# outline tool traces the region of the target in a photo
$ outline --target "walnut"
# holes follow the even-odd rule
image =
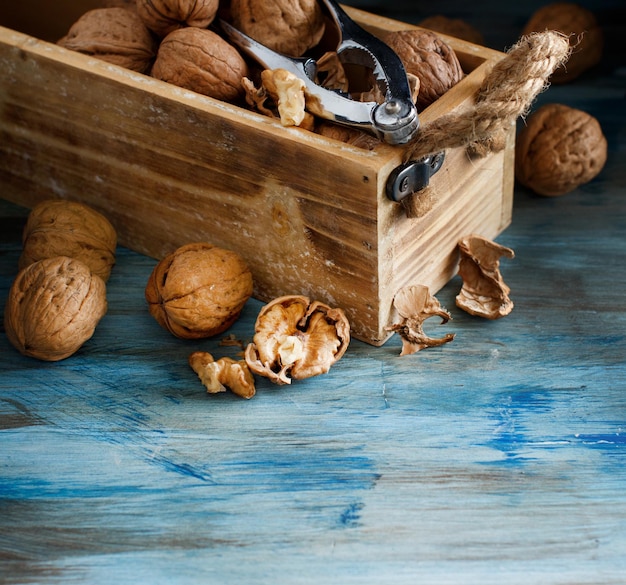
[[[93,335],[97,325],[107,310],[105,283],[99,276],[94,275],[86,264],[74,258],[60,256],[40,260],[28,266],[19,272],[11,287],[5,309],[4,325],[9,341],[24,355],[47,361],[58,361],[71,356]]]
[[[514,305],[508,295],[511,290],[503,281],[499,268],[499,257],[514,258],[514,251],[489,240],[479,235],[472,234],[460,240],[458,244],[460,253],[459,274],[463,281],[462,289],[456,299],[456,306],[471,314],[493,320],[508,315],[512,310]]]
[[[421,111],[435,101],[463,78],[464,74],[454,50],[434,32],[420,29],[412,29],[389,32],[383,40],[398,54],[408,73],[416,76],[420,81],[419,91],[416,106]]]
[[[269,378],[273,382],[279,384],[290,384],[292,380],[303,379],[325,373],[343,356],[350,342],[350,325],[343,311],[317,301],[312,302],[305,296],[291,295],[277,298],[263,307],[257,317],[253,342],[246,347],[245,360],[253,373]]]
[[[447,16],[438,14],[426,18],[419,23],[419,26],[433,31],[467,41],[474,44],[480,45],[484,45],[484,38],[481,32],[464,20],[456,18],[451,18]]]
[[[156,54],[157,46],[156,40],[135,11],[120,7],[95,8],[83,14],[70,28],[66,36],[59,40],[58,44],[68,49],[84,53],[137,72],[146,73],[149,69]]]
[[[248,73],[247,64],[237,50],[214,32],[194,27],[186,27],[174,31],[162,40],[152,71],[152,76],[159,79],[196,92],[224,101],[236,101],[243,93],[242,80]]]
[[[196,373],[209,393],[225,392],[227,388],[239,396],[248,399],[254,397],[256,389],[253,376],[244,360],[237,360],[227,357],[222,357],[216,361],[210,353],[198,351],[192,353],[189,357],[189,364]]]
[[[590,181],[600,173],[607,159],[607,142],[597,119],[583,111],[560,104],[553,103],[544,105],[531,114],[517,136],[515,155],[515,175],[520,183],[541,195],[550,196],[557,196],[565,194]]]
[[[19,262],[20,270],[41,259],[59,256],[68,256],[83,261],[93,273],[99,276],[106,282],[115,263],[115,256],[117,237],[115,230],[108,219],[90,207],[81,203],[62,200],[46,200],[35,206],[30,212],[23,233],[23,247]]]
[[[136,9],[138,14],[148,28],[161,38],[178,29],[189,26],[202,28],[206,28],[212,23],[216,16],[220,0],[136,0]]]
[[[546,30],[555,30],[574,37],[572,42],[573,50],[567,62],[556,70],[549,80],[554,83],[566,83],[573,80],[586,71],[601,61],[604,43],[604,37],[603,32],[592,12],[575,3],[565,2],[557,2],[540,7],[531,17],[523,29],[523,35]]]
[[[264,0],[231,0],[231,15],[234,26],[254,39],[276,51],[292,57],[299,57],[319,43],[325,31],[325,22],[319,2],[315,0],[275,0],[271,2]]]
[[[447,323],[451,318],[450,313],[441,307],[439,302],[429,291],[428,287],[421,285],[405,286],[397,292],[394,298],[394,307],[401,318],[400,322],[387,327],[386,330],[398,333],[402,340],[401,356],[413,354],[425,348],[439,346],[454,340],[454,334],[447,334],[442,338],[431,338],[423,330],[423,324],[429,317],[438,316],[442,319],[442,324]]]
[[[145,289],[145,296],[149,306],[149,311],[158,323],[177,337],[185,339],[196,339],[210,337],[225,331],[236,321],[253,290],[253,282],[250,270],[244,261],[237,253],[214,246],[208,243],[193,243],[181,247],[161,260],[152,271]]]

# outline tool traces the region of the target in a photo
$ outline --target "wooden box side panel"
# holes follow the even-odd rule
[[[378,330],[377,156],[359,149],[341,146],[309,132],[278,127],[274,122],[221,103],[15,33],[0,29],[5,34],[0,46],[0,179],[3,197],[29,207],[46,198],[63,198],[83,201],[104,213],[116,227],[121,244],[157,258],[190,241],[205,241],[237,251],[248,261],[256,281],[255,296],[267,300],[283,294],[302,294],[346,308],[356,336],[370,340]]]
[[[505,149],[482,158],[470,158],[463,148],[447,151],[444,165],[431,179],[430,185],[421,195],[425,197],[432,197],[435,203],[430,211],[421,218],[407,218],[399,209],[391,209],[386,218],[379,223],[381,231],[388,225],[388,236],[385,242],[381,239],[380,249],[381,257],[388,260],[380,265],[381,307],[381,323],[388,323],[394,318],[393,297],[403,286],[419,284],[428,286],[431,294],[435,294],[456,275],[458,267],[458,242],[462,237],[472,234],[478,234],[493,240],[511,223],[513,202],[513,174],[515,131],[513,126],[508,132]]]

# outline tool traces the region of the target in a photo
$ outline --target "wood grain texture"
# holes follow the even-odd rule
[[[267,301],[284,294],[305,294],[346,310],[355,336],[379,346],[389,337],[386,327],[391,324],[393,295],[405,284],[423,284],[435,292],[455,274],[457,240],[474,231],[495,238],[510,222],[512,187],[504,172],[511,174],[512,140],[507,151],[470,162],[464,152],[451,152],[432,184],[437,203],[427,217],[415,222],[404,219],[401,206],[388,200],[385,193],[388,176],[402,162],[403,150],[382,144],[373,151],[348,146],[306,131],[283,127],[277,122],[256,114],[62,48],[10,29],[0,29],[0,63],[5,90],[0,96],[0,129],[5,137],[0,146],[0,177],[6,199],[29,207],[46,198],[63,198],[85,202],[104,214],[116,228],[121,244],[158,259],[188,242],[205,241],[237,252],[246,259],[253,272],[256,298]],[[474,96],[492,63],[504,56],[500,52],[449,39],[466,66],[466,77],[421,114],[423,124],[451,111],[471,108]],[[352,14],[380,36],[388,29],[409,26],[352,9]],[[30,0],[34,15],[44,10],[39,1]],[[47,88],[34,94],[33,87]],[[58,9],[73,4],[67,0]]]
[[[107,288],[109,310],[90,341],[72,358],[52,365],[20,356],[0,333],[0,584],[148,584],[167,585],[248,584],[413,585],[623,585],[626,571],[626,272],[626,89],[621,53],[611,53],[604,65],[569,86],[552,86],[536,103],[561,102],[587,111],[599,119],[609,142],[608,164],[595,180],[560,198],[541,198],[516,185],[512,224],[497,240],[517,252],[500,266],[516,306],[510,315],[493,323],[465,314],[453,304],[461,283],[456,276],[436,296],[454,317],[447,325],[429,324],[430,333],[456,332],[454,342],[402,358],[397,337],[377,348],[356,340],[328,374],[282,388],[257,379],[257,395],[248,402],[229,394],[208,396],[185,360],[194,349],[234,356],[238,348],[219,346],[220,339],[184,343],[160,329],[147,312],[142,290],[156,260],[121,247]],[[27,209],[0,200],[0,307],[4,305],[16,268]],[[261,302],[252,299],[230,332],[238,339],[249,340]]]

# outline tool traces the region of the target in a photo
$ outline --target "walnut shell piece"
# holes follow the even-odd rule
[[[214,21],[219,5],[219,0],[136,0],[136,12],[148,28],[161,38],[177,29],[185,27],[193,27],[206,28]]]
[[[251,273],[245,261],[235,252],[201,242],[184,245],[161,260],[152,271],[145,289],[145,296],[151,314],[160,325],[177,337],[184,339],[195,339],[211,337],[225,331],[236,321],[253,290],[253,281]]]
[[[29,214],[22,236],[23,247],[19,262],[20,270],[41,259],[59,256],[66,256],[78,259],[87,264],[93,273],[99,276],[106,282],[115,263],[117,236],[115,229],[105,216],[85,204],[64,200],[46,200],[35,206]]]
[[[318,301],[311,302],[307,297],[298,295],[289,295],[276,298],[261,309],[256,321],[254,339],[245,350],[245,360],[253,373],[269,378],[273,382],[279,384],[290,384],[292,380],[303,379],[325,373],[343,356],[350,342],[350,326],[343,310],[331,307]]]
[[[71,26],[66,36],[59,40],[58,44],[68,49],[93,56],[108,62],[145,74],[149,69],[156,55],[157,47],[156,41],[135,10],[119,7],[95,8],[86,12]]]
[[[12,345],[24,355],[47,361],[58,361],[73,355],[94,333],[96,326],[107,311],[106,288],[104,281],[92,273],[88,266],[79,260],[63,256],[39,260],[19,272],[11,287],[5,309],[4,324],[7,336]]]
[[[584,111],[560,104],[545,104],[531,114],[517,136],[515,155],[515,176],[521,184],[544,196],[561,196],[594,179],[602,171],[607,159],[607,141],[597,119]]]
[[[460,260],[458,272],[464,282],[462,288],[456,299],[456,305],[470,314],[493,320],[506,316],[512,311],[514,305],[509,296],[510,289],[503,280],[499,268],[499,260],[502,256],[512,259],[515,255],[512,249],[502,246],[480,235],[472,234],[460,240],[458,244],[460,255]]]
[[[266,0],[231,0],[230,11],[234,26],[262,44],[276,51],[292,57],[299,57],[319,43],[325,31],[325,20],[318,0],[274,0],[270,2]]]
[[[401,321],[385,328],[388,330],[398,333],[402,340],[402,348],[400,356],[410,355],[429,347],[440,346],[453,340],[455,336],[449,333],[442,338],[432,338],[423,331],[424,322],[435,315],[442,319],[442,324],[447,323],[451,318],[450,313],[442,307],[436,297],[430,294],[428,287],[423,285],[412,285],[401,288],[396,294],[393,303]]]
[[[573,37],[573,51],[565,64],[556,69],[550,78],[550,81],[557,84],[570,82],[592,67],[599,63],[602,57],[604,42],[604,34],[592,12],[578,4],[570,2],[555,2],[539,8],[531,17],[523,29],[522,35],[527,35],[533,32],[542,32],[546,30],[555,30]]]
[[[215,33],[209,30],[192,27],[186,27],[171,32],[161,42],[151,74],[155,78],[168,82],[183,88],[227,102],[235,101],[243,95],[242,79],[248,75],[248,68],[246,62],[235,48]]]
[[[423,29],[408,29],[389,32],[384,38],[385,42],[398,54],[408,73],[416,76],[420,82],[416,106],[420,112],[434,102],[464,77],[464,73],[457,57],[450,45],[434,32]]]
[[[244,360],[237,360],[227,357],[223,357],[215,360],[209,352],[196,351],[189,356],[189,364],[198,376],[208,392],[212,394],[226,391],[228,389],[239,396],[248,399],[254,397],[256,389],[253,376]]]

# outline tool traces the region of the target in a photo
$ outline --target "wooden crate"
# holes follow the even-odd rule
[[[79,15],[99,2],[25,0],[0,7],[0,164],[0,196],[29,208],[48,197],[83,201],[106,215],[118,230],[120,244],[158,259],[184,243],[205,241],[240,252],[253,270],[256,297],[265,301],[284,294],[303,294],[345,309],[355,337],[377,346],[389,338],[385,328],[393,317],[392,299],[399,287],[421,283],[435,293],[457,273],[457,239],[474,232],[493,239],[511,222],[514,128],[510,133],[506,150],[472,161],[462,149],[450,150],[429,188],[437,191],[437,204],[423,219],[407,219],[401,206],[387,199],[384,189],[389,175],[402,161],[403,148],[382,144],[373,151],[356,148],[297,128],[286,128],[268,118],[54,45]],[[501,53],[447,37],[468,76],[420,115],[423,125],[454,109],[468,107],[490,64],[504,57]],[[346,10],[370,32],[411,28],[405,24],[353,9]]]

